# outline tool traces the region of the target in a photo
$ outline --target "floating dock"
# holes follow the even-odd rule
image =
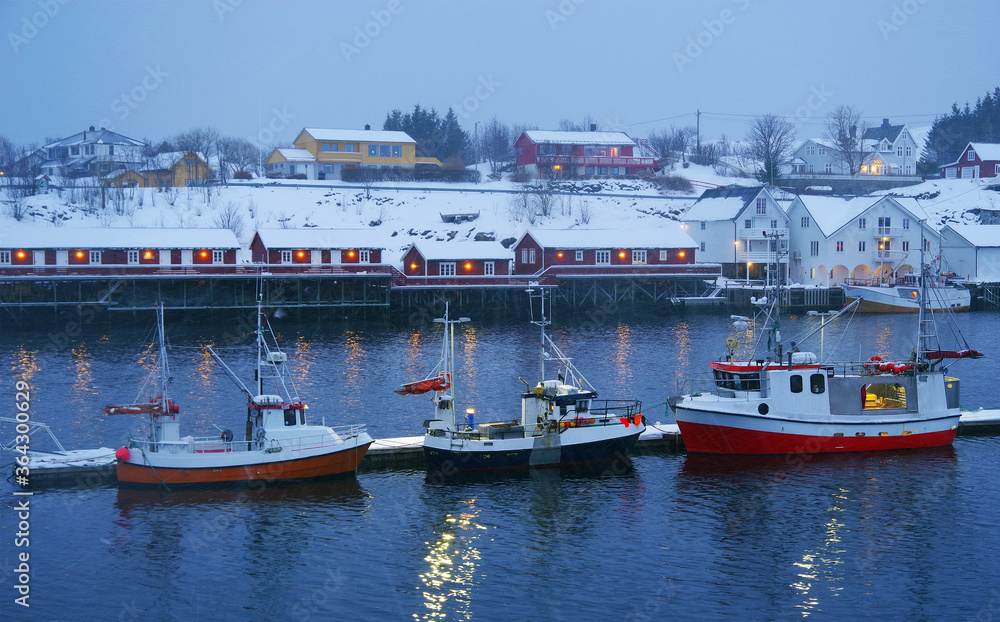
[[[29,480],[34,485],[70,485],[76,487],[91,487],[116,481],[115,449],[107,448],[66,451],[62,453],[31,453],[28,467],[30,472]],[[376,439],[369,448],[359,467],[359,471],[402,468],[421,468],[425,467],[421,436]],[[684,451],[684,445],[677,425],[672,423],[648,422],[646,431],[641,435],[633,452],[639,455],[661,451],[677,453]],[[983,435],[1000,433],[1000,409],[981,410],[964,412],[960,418],[959,435]]]

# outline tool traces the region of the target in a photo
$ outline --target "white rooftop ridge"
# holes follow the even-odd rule
[[[401,131],[377,130],[368,130],[308,128],[302,129],[316,140],[321,141],[373,142],[408,143],[415,143],[416,141],[406,133]]]
[[[542,130],[527,130],[523,132],[535,143],[546,143],[592,145],[600,144],[615,145],[630,145],[635,143],[625,132],[550,131]]]
[[[258,229],[257,234],[266,248],[273,249],[340,249],[349,248],[382,249],[388,248],[385,242],[387,235],[373,229],[302,228],[292,229],[268,228],[270,229]]]
[[[89,228],[66,227],[62,228],[30,228],[0,232],[0,248],[9,249],[200,249],[239,249],[241,245],[232,231],[228,229],[212,228],[121,228],[110,227]]]
[[[530,230],[524,235],[529,235],[544,248],[579,248],[600,249],[623,248],[650,249],[673,248],[697,248],[700,246],[677,222],[676,226],[652,229],[582,229],[560,230]]]
[[[437,241],[417,241],[412,243],[413,247],[417,249],[424,258],[430,260],[451,260],[464,259],[487,260],[508,260],[514,258],[512,249],[505,248],[501,243],[494,241],[467,241],[459,242]]]
[[[980,248],[996,248],[1000,247],[1000,225],[964,224],[949,223],[945,226],[951,229],[958,235],[974,246]]]

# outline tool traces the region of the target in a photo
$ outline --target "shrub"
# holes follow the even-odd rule
[[[244,170],[240,170],[233,173],[233,179],[248,180],[252,179],[253,175],[248,171]]]

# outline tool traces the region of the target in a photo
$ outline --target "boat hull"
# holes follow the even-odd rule
[[[693,453],[756,455],[836,453],[924,448],[947,446],[952,444],[957,431],[959,414],[930,419],[868,422],[858,421],[843,424],[826,422],[822,423],[775,419],[770,420],[678,408],[675,416],[686,450]]]
[[[145,485],[190,485],[260,481],[298,480],[349,474],[355,473],[371,442],[370,438],[356,444],[352,444],[337,451],[313,455],[281,459],[275,454],[266,454],[262,452],[241,452],[239,463],[227,464],[230,460],[219,460],[226,454],[202,454],[196,458],[187,457],[181,466],[173,456],[145,456],[139,453],[129,460],[117,460],[117,475],[119,483]]]
[[[488,441],[469,440],[459,443],[447,437],[426,435],[424,443],[424,452],[428,468],[445,474],[461,472],[547,468],[592,464],[617,460],[626,460],[645,426],[632,426],[626,429],[622,426],[612,435],[586,434],[586,428],[567,431],[561,434],[553,433],[545,436]]]
[[[920,291],[911,287],[893,287],[853,286],[843,285],[846,303],[851,303],[859,298],[863,299],[858,308],[858,312],[889,313],[909,312],[914,313],[919,311],[919,299],[909,294]],[[948,287],[929,290],[928,305],[934,311],[949,309],[957,312],[968,311],[971,304],[971,291],[958,288]]]

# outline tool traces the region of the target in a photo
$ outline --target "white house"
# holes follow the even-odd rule
[[[916,174],[916,164],[919,157],[919,147],[912,135],[905,125],[890,125],[888,119],[883,119],[882,125],[867,129],[862,136],[862,161],[858,174],[872,176],[911,176]],[[791,163],[791,174],[796,175],[849,175],[850,172],[839,157],[839,149],[832,141],[822,138],[808,138],[793,153]]]
[[[764,278],[770,262],[778,262],[782,278],[786,277],[789,222],[786,213],[765,187],[730,187],[707,189],[680,219],[686,231],[698,246],[700,263],[722,263],[724,275],[733,278]]]
[[[828,286],[842,283],[847,279],[876,279],[889,283],[894,277],[918,270],[921,246],[931,254],[926,260],[939,253],[937,232],[927,224],[927,215],[916,200],[890,197],[851,197],[799,195],[789,206],[787,211],[791,243],[790,250],[789,279],[796,283]]]
[[[959,278],[973,281],[988,282],[1000,282],[1000,225],[958,224],[948,224],[941,229],[941,251],[944,269],[954,271]]]

